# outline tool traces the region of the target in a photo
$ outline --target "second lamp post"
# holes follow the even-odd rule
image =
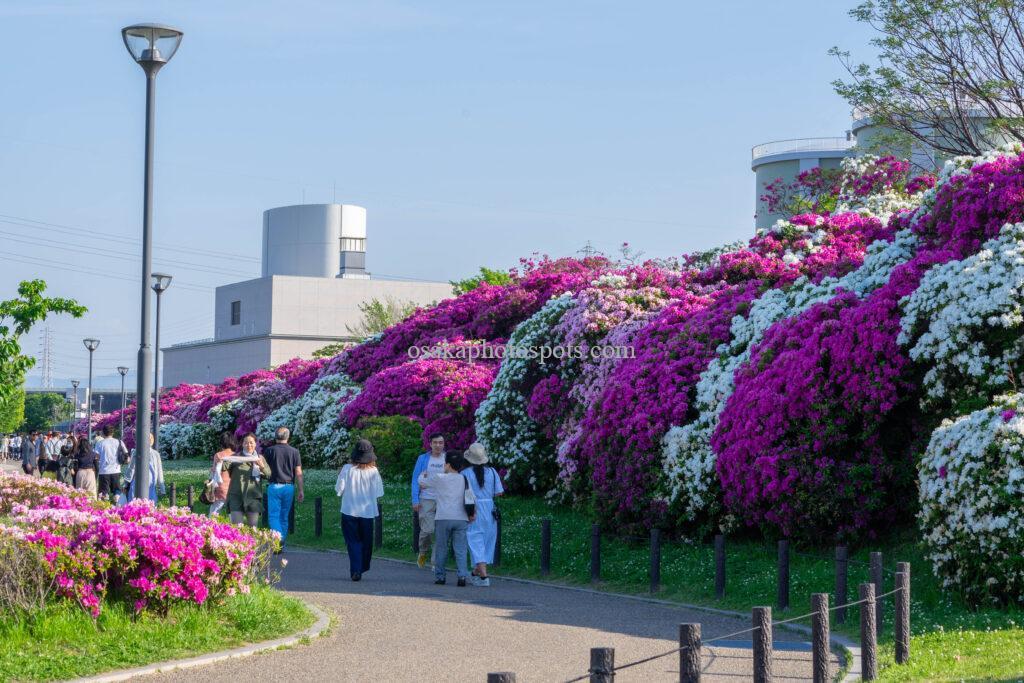
[[[153,422],[154,450],[159,450],[160,407],[159,408],[160,392],[160,344],[161,294],[168,289],[172,280],[172,276],[164,273],[152,273],[153,282],[152,288],[156,295],[156,326],[154,352],[154,417]]]
[[[92,444],[92,426],[93,380],[93,354],[101,342],[97,339],[91,338],[86,338],[82,342],[89,352],[89,366],[88,381],[87,404],[87,417],[88,439],[89,443]]]

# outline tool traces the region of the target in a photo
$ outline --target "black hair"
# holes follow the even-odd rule
[[[435,433],[430,434],[428,440],[428,442],[438,438],[444,439],[444,435],[442,433],[438,432],[433,432]]]
[[[481,491],[484,487],[485,483],[485,466],[481,464],[472,465],[472,468],[479,487],[480,487]]]
[[[79,455],[86,455],[92,451],[92,446],[87,437],[84,436],[78,437],[73,451]]]
[[[462,451],[456,450],[450,450],[445,452],[445,463],[449,465],[455,470],[460,472],[465,468],[467,464],[464,458]]]
[[[239,448],[239,441],[235,435],[229,431],[222,433],[220,440],[220,445],[225,449],[230,449],[236,452]]]
[[[102,433],[104,437],[110,437],[113,435],[114,431],[113,425],[109,424],[103,427]]]

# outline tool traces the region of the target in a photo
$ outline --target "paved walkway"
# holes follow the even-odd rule
[[[206,683],[254,680],[287,681],[485,681],[487,672],[515,671],[519,681],[564,681],[587,673],[590,647],[614,647],[619,664],[671,650],[676,644],[679,622],[700,622],[705,639],[749,628],[749,620],[644,602],[611,595],[597,595],[550,586],[526,584],[492,578],[491,588],[457,587],[451,574],[447,586],[434,586],[431,571],[400,563],[377,560],[359,584],[349,581],[346,555],[296,550],[285,554],[289,561],[279,587],[336,615],[336,625],[331,634],[304,646],[189,670],[186,677]],[[705,647],[705,681],[743,681],[751,679],[749,636],[739,636],[726,647]],[[810,680],[810,651],[796,634],[777,631],[774,670],[776,680]],[[673,655],[617,673],[616,681],[678,681],[678,657]],[[179,681],[184,673],[173,672],[138,680]]]

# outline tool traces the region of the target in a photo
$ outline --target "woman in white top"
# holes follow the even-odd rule
[[[150,476],[149,489],[147,498],[156,504],[160,496],[165,494],[164,472],[160,453],[151,447],[155,441],[154,435],[150,432],[150,453],[148,467]],[[135,468],[136,464],[135,449],[133,448],[130,455],[129,466],[126,479],[129,483],[126,496],[126,502],[135,499]]]
[[[463,456],[469,465],[462,473],[474,495],[476,503],[476,518],[467,527],[467,541],[472,562],[474,566],[472,581],[473,585],[485,587],[490,585],[487,573],[487,565],[493,563],[497,537],[497,525],[498,513],[493,499],[505,493],[498,472],[487,464],[489,460],[484,446],[479,443],[472,443]]]
[[[336,494],[342,497],[341,511],[342,529],[350,561],[350,576],[353,581],[360,581],[363,573],[369,570],[373,545],[374,520],[377,516],[378,501],[384,494],[383,482],[376,466],[376,458],[372,444],[367,439],[358,439],[351,455],[351,463],[344,465],[339,474],[336,484]]]

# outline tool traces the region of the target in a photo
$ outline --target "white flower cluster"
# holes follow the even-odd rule
[[[853,193],[847,184],[850,179],[860,177],[871,172],[879,157],[874,155],[862,155],[844,158],[841,162],[842,176],[845,180],[841,188],[835,213],[855,212],[865,216],[875,216],[885,224],[893,214],[901,210],[916,208],[920,203],[920,196],[909,196],[903,192],[893,189],[859,196]]]
[[[924,379],[925,405],[944,400],[956,402],[958,398],[992,394],[1005,390],[1024,357],[1024,340],[1020,333],[1024,318],[1024,224],[1006,224],[996,238],[987,241],[979,252],[962,260],[949,262],[932,268],[925,274],[919,287],[900,302],[903,312],[899,342],[904,345],[913,344],[909,352],[912,359],[929,367]]]
[[[209,410],[209,423],[214,430],[219,433],[230,431],[234,431],[236,425],[237,415],[239,409],[241,405],[241,400],[235,399],[218,405]]]
[[[999,396],[991,406],[953,420],[947,420],[933,433],[919,468],[920,508],[919,521],[935,572],[942,580],[945,587],[959,590],[974,603],[988,602],[1024,604],[1024,490],[1024,394]]]
[[[201,423],[170,422],[165,424],[161,424],[159,428],[159,447],[162,456],[166,459],[199,458],[212,458],[213,453],[217,450],[217,441],[219,434],[211,424]]]
[[[798,315],[817,303],[829,300],[839,288],[863,297],[884,284],[895,267],[909,260],[916,251],[918,240],[908,229],[896,233],[893,242],[879,241],[869,245],[863,265],[841,278],[826,278],[816,285],[803,277],[786,289],[771,289],[754,301],[747,316],[737,316],[731,321],[730,342],[717,348],[718,355],[702,374],[696,387],[695,406],[699,414],[696,420],[686,425],[672,427],[662,439],[663,469],[670,486],[672,500],[682,500],[684,518],[690,521],[716,516],[719,493],[711,440],[727,401],[735,389],[735,373],[749,360],[752,349],[762,340],[766,331],[778,321]]]
[[[504,358],[490,391],[475,413],[476,433],[496,463],[509,469],[513,475],[533,491],[550,482],[541,482],[543,464],[553,465],[555,453],[537,453],[541,439],[538,425],[527,414],[528,396],[524,395],[522,388],[537,361],[512,355]],[[565,294],[551,299],[532,316],[518,325],[510,337],[508,345],[526,348],[538,348],[556,343],[554,328],[574,302],[571,295]]]
[[[258,425],[256,432],[261,441],[271,441],[277,428],[283,426],[288,427],[292,434],[292,443],[302,450],[303,461],[312,466],[338,466],[345,456],[349,445],[350,433],[338,420],[343,407],[359,393],[360,389],[347,375],[339,373],[322,377],[315,381],[304,394],[274,411]]]

